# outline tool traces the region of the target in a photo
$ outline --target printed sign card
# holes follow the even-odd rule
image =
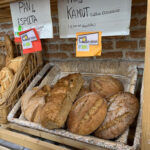
[[[20,1],[13,3],[10,4],[11,12],[13,23],[14,32],[15,38],[19,38],[19,32],[21,32],[35,27],[39,35],[40,39],[51,38],[53,38],[53,32],[51,15],[50,4],[50,0],[43,0],[45,1],[37,0],[23,0],[21,1]]]
[[[38,34],[35,28],[31,29],[25,31],[19,32],[19,34],[21,38],[23,50],[23,54],[32,53],[39,51],[43,50],[42,49],[41,42]]]
[[[76,51],[76,56],[79,57],[85,57],[96,56],[100,56],[101,54],[102,47],[101,38],[102,33],[100,32],[79,32],[81,33],[77,33]]]
[[[102,36],[123,35],[129,35],[129,30],[131,15],[131,0],[80,0],[58,0],[59,25],[60,37],[63,38],[75,38],[77,32],[87,32],[92,31],[90,32],[102,31]]]

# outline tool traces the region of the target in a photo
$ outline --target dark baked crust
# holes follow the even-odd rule
[[[102,123],[105,118],[107,111],[107,105],[105,100],[97,94],[95,93],[89,93],[77,100],[74,104],[69,115],[67,123],[68,129],[71,132],[82,135],[87,135],[91,133],[96,130],[101,123]]]
[[[107,98],[119,92],[124,90],[123,84],[117,79],[110,76],[99,76],[101,77],[97,77],[91,80],[91,82],[90,87],[91,91],[98,93],[101,96],[105,98]]]
[[[77,98],[78,99],[83,96],[89,93],[90,91],[88,88],[82,87],[81,90],[80,90],[78,95]]]
[[[103,123],[97,130],[95,133],[96,136],[100,138],[107,139],[112,139],[116,138],[122,134],[133,122],[138,112],[139,106],[138,100],[137,99],[133,94],[125,92],[122,92],[110,97],[109,101],[110,103],[108,109],[107,115]]]
[[[84,82],[81,75],[79,74],[70,74],[72,75],[68,75],[68,76],[61,79],[56,83],[51,91],[51,95],[48,97],[47,98],[47,102],[44,106],[41,112],[40,119],[41,117],[41,124],[45,127],[50,129],[59,128],[63,127],[70,111],[73,103]]]

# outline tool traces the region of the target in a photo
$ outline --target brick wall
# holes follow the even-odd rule
[[[75,39],[61,39],[59,38],[58,17],[57,6],[53,4],[52,12],[52,16],[54,32],[54,37],[55,38],[51,39],[42,40],[43,48],[43,57],[45,61],[53,60],[51,61],[60,60],[66,61],[69,60],[95,60],[114,59],[133,61],[144,61],[145,41],[146,16],[147,8],[147,0],[131,0],[133,1],[132,8],[132,18],[130,28],[131,31],[129,36],[122,36],[104,37],[102,38],[103,48],[102,56],[100,57],[80,58],[76,58],[75,55]],[[3,40],[3,37],[5,33],[9,34],[12,38],[13,36],[12,27],[12,23],[2,23],[4,24],[0,24],[0,40]]]

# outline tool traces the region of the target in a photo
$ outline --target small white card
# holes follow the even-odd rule
[[[32,42],[30,41],[26,41],[28,42],[22,42],[23,49],[25,49],[32,48]]]
[[[78,43],[81,44],[95,45],[98,45],[99,43],[99,33],[90,33],[88,34],[79,35],[78,38]]]
[[[22,42],[30,42],[38,40],[37,39],[34,31],[32,30],[29,31],[21,35],[21,38]]]

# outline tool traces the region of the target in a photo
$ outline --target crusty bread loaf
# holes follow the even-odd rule
[[[4,94],[9,88],[14,76],[12,72],[9,68],[5,67],[0,71],[0,95],[1,97],[0,98],[2,98]]]
[[[21,106],[22,112],[23,112],[26,119],[33,122],[39,123],[41,122],[40,120],[40,116],[39,112],[42,108],[44,105],[46,101],[46,97],[49,96],[51,88],[47,85],[46,85],[41,88],[39,87],[35,88],[30,91],[28,91],[25,93],[24,94],[21,98]]]
[[[77,98],[78,99],[86,94],[88,94],[90,91],[88,88],[82,87],[81,90],[80,90],[78,95]]]
[[[0,71],[5,65],[5,60],[6,58],[4,54],[0,54]]]
[[[12,52],[14,52],[14,48],[11,40],[9,36],[7,35],[5,35],[4,38],[5,46],[7,54],[6,57],[6,67],[7,65],[14,57],[14,53]]]
[[[73,106],[69,115],[67,123],[68,129],[69,131],[74,133],[76,134],[83,135],[87,135],[91,133],[97,129],[101,124],[104,120],[107,112],[107,104],[105,100],[97,94],[95,93],[89,93],[87,94],[76,101]]]
[[[110,76],[101,76],[99,77],[94,78],[91,80],[90,89],[91,87],[91,91],[98,93],[99,95],[105,98],[107,98],[119,92],[124,90],[123,84],[117,79]]]
[[[81,75],[79,74],[71,74],[59,80],[54,86],[51,92],[51,94],[48,98],[47,102],[44,106],[41,112],[41,125],[49,129],[59,128],[63,127],[66,121],[68,115],[71,109],[73,103],[78,93],[84,82]]]
[[[22,56],[18,56],[20,57],[17,57],[13,59],[11,59],[9,63],[7,65],[8,68],[11,69],[15,74],[17,72],[20,67],[22,62],[24,59],[24,57]]]
[[[137,98],[133,95],[129,93],[125,93],[121,92],[121,93],[115,95],[111,97],[110,97],[109,101],[110,103],[108,108],[108,112],[106,117],[103,123],[97,130],[95,133],[96,136],[100,138],[107,139],[112,139],[116,138],[122,134],[129,126],[131,124],[132,124],[138,112],[139,106],[139,104]]]

